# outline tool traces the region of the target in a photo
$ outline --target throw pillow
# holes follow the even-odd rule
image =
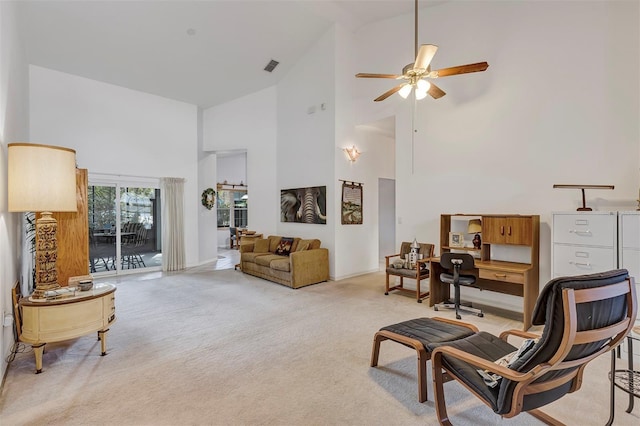
[[[269,251],[269,240],[267,239],[256,239],[254,243],[254,253],[268,253]]]
[[[510,353],[494,361],[495,364],[509,368],[510,368],[513,363],[523,356],[533,348],[539,339],[525,339],[518,350]],[[477,371],[483,378],[486,385],[492,388],[497,386],[502,377],[495,373],[488,372],[490,371],[478,369]]]
[[[277,247],[275,251],[275,255],[289,256],[294,239],[295,238],[283,237]]]
[[[314,239],[301,239],[298,243],[296,250],[297,251],[309,250],[313,248]],[[304,248],[306,243],[306,248]]]

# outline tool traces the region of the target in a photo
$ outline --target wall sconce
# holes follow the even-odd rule
[[[41,216],[36,220],[36,244],[35,248],[36,260],[36,286],[32,298],[44,298],[47,291],[58,288],[56,263],[57,255],[57,223],[51,212],[68,212],[77,211],[76,186],[76,154],[74,150],[62,147],[24,143],[9,143],[8,148],[8,211],[13,212],[40,212]]]
[[[358,158],[361,153],[362,152],[358,151],[354,144],[351,148],[345,148],[344,150],[348,157],[351,162],[355,162]]]

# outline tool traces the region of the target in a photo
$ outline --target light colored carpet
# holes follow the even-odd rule
[[[436,316],[433,310],[402,295],[383,296],[384,274],[376,273],[335,282],[329,282],[294,290],[232,270],[215,270],[214,265],[171,274],[150,273],[110,280],[117,283],[116,302],[117,321],[108,334],[108,355],[102,358],[94,335],[63,343],[47,345],[42,374],[35,375],[32,352],[19,354],[10,366],[0,399],[1,425],[287,425],[430,425],[437,424],[429,376],[429,402],[417,402],[416,352],[393,342],[382,342],[379,368],[369,367],[373,334],[382,326],[422,316]],[[570,425],[603,425],[609,416],[608,355],[590,364],[581,390],[549,406],[546,411]],[[501,419],[457,383],[445,384],[450,417],[455,425],[503,424],[534,425],[541,424],[527,413],[512,419]],[[487,313],[483,319],[465,314],[464,318],[493,333],[509,328],[519,328],[522,324]],[[640,407],[631,414],[625,413],[627,398],[617,391],[616,425],[640,424]],[[452,311],[439,311],[438,315],[453,318]]]

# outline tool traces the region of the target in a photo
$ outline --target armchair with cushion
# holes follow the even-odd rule
[[[446,410],[443,382],[454,379],[463,385],[498,415],[509,418],[527,412],[547,424],[561,424],[556,420],[537,409],[555,401],[566,394],[579,390],[583,372],[588,362],[614,349],[631,330],[637,313],[637,303],[634,281],[625,269],[588,275],[556,278],[548,283],[539,296],[533,314],[533,324],[545,326],[541,335],[515,330],[505,331],[498,337],[483,331],[451,342],[429,344],[428,349],[431,353],[436,411],[440,424],[451,424]],[[509,336],[536,339],[530,349],[520,356],[510,356],[519,349],[506,341]],[[502,359],[509,359],[508,367],[496,362]]]
[[[429,291],[421,292],[421,281],[429,278],[429,268],[428,263],[434,252],[434,244],[420,243],[418,253],[422,258],[417,261],[413,267],[408,268],[406,263],[411,249],[411,242],[402,242],[400,252],[396,254],[385,256],[385,268],[386,274],[385,295],[388,295],[390,291],[399,291],[415,293],[416,298],[418,303],[421,303],[423,299],[429,296]],[[417,286],[415,290],[404,287],[404,278],[414,279]],[[390,276],[395,276],[400,277],[400,282],[398,285],[390,286]]]

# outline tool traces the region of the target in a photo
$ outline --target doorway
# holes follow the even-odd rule
[[[396,202],[395,179],[378,178],[378,195],[379,241],[379,263],[384,266],[384,256],[391,254],[396,253],[395,242],[395,220],[396,212],[395,208]]]
[[[142,183],[93,181],[89,178],[88,197],[89,267],[90,273],[97,275],[108,275],[161,269],[162,264],[160,196],[159,182],[148,182]]]

